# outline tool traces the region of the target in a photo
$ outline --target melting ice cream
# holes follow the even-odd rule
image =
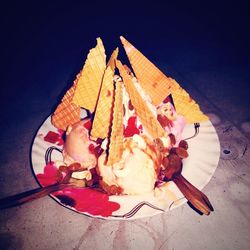
[[[98,158],[98,169],[103,180],[106,184],[119,186],[123,190],[123,194],[127,194],[132,195],[141,194],[150,192],[154,189],[158,174],[159,170],[159,163],[160,157],[154,147],[145,136],[135,135],[131,138],[125,139],[124,144],[124,149],[122,159],[118,162],[111,166],[108,166],[105,164],[106,158],[105,152]]]
[[[95,143],[89,139],[89,133],[88,129],[84,126],[88,121],[89,120],[86,120],[78,122],[71,126],[69,126],[66,132],[66,140],[64,146],[63,153],[64,161],[68,166],[72,163],[77,162],[87,169],[93,168],[96,166],[97,160],[97,159],[94,153],[90,150],[92,145],[96,144]]]

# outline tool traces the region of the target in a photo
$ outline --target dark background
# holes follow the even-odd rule
[[[200,229],[200,233],[208,231],[205,236],[198,234],[193,239],[200,239],[197,246],[201,246],[212,240],[215,247],[244,248],[249,241],[247,223],[249,193],[247,179],[249,171],[247,160],[249,147],[244,136],[240,135],[239,130],[250,138],[250,87],[249,62],[250,54],[249,23],[250,11],[247,1],[175,1],[100,1],[51,1],[17,1],[8,0],[0,2],[0,151],[0,198],[38,187],[32,171],[31,154],[32,143],[37,130],[42,123],[50,114],[83,65],[88,52],[96,43],[96,37],[102,37],[108,57],[116,46],[120,47],[120,59],[125,62],[126,58],[119,40],[120,34],[125,37],[168,75],[176,79],[198,102],[205,113],[215,113],[213,121],[220,137],[221,153],[225,149],[232,153],[222,155],[220,166],[205,192],[209,197],[215,209],[215,216],[206,221],[199,218],[193,213],[179,210],[178,224],[174,213],[167,218],[170,222],[164,231],[167,235],[167,240],[171,237],[176,238],[180,235],[184,238],[190,234],[179,234],[179,225],[183,225],[194,234]],[[1,211],[0,222],[0,244],[5,246],[0,249],[23,249],[22,245],[38,248],[60,247],[63,243],[74,242],[77,249],[84,243],[85,236],[90,236],[101,228],[101,223],[87,224],[90,234],[84,234],[83,221],[54,206],[54,201],[42,200],[8,210]],[[116,228],[109,235],[104,233],[104,237],[114,236]],[[158,233],[152,227],[154,239]],[[186,247],[194,245],[187,240]],[[131,239],[131,245],[136,238],[136,234]],[[167,246],[168,242],[164,241],[161,246]],[[119,226],[118,231],[127,229]],[[190,215],[189,221],[183,218]],[[169,225],[174,227],[169,231]]]
[[[239,71],[247,75],[249,64],[249,9],[248,4],[240,1],[231,2],[227,1],[201,1],[197,2],[187,1],[183,2],[173,1],[110,1],[94,1],[11,1],[1,5],[1,92],[0,96],[1,114],[1,125],[14,113],[16,117],[28,115],[32,112],[40,112],[42,116],[49,115],[67,87],[73,82],[75,76],[82,67],[89,49],[95,46],[97,37],[101,37],[104,43],[108,57],[116,46],[120,47],[120,59],[127,61],[119,41],[120,34],[124,36],[167,74],[175,78],[179,77],[178,73],[193,72],[198,72],[206,70],[219,74],[227,74],[228,78],[237,79]],[[249,94],[248,80],[245,80],[241,87],[246,89]],[[237,92],[238,83],[233,81],[222,83],[234,85]],[[44,106],[38,105],[45,98]],[[250,102],[241,104],[246,106]],[[38,108],[33,108],[36,104]]]

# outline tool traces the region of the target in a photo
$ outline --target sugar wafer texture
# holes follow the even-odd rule
[[[137,78],[143,88],[150,97],[152,101],[155,106],[159,105],[171,92],[173,86],[169,78],[163,73],[149,60],[138,50],[129,42],[123,37],[120,38],[132,67]]]
[[[185,117],[188,123],[200,122],[208,120],[208,118],[201,110],[199,106],[181,86],[173,79],[167,76],[163,73],[128,41],[124,37],[120,37],[127,55],[134,71],[140,83],[147,93],[151,98],[153,103],[157,106],[170,94],[172,95],[177,112]]]
[[[75,91],[76,87],[80,74],[80,72],[76,77],[76,78],[73,83],[73,84],[67,91],[64,95],[61,101],[61,103],[64,103],[64,105],[58,105],[58,106],[55,111],[54,113],[56,114],[60,112],[61,112],[62,109],[66,108],[69,103],[72,103],[72,101]]]
[[[97,37],[97,44],[95,48],[91,49],[88,55],[84,66],[81,72],[78,83],[76,87],[75,93],[72,100],[75,104],[92,112],[95,110],[96,105],[101,85],[103,76],[106,66],[106,59],[105,50],[101,39]]]
[[[94,138],[101,138],[103,139],[108,137],[111,127],[112,112],[114,97],[114,84],[113,80],[115,67],[115,61],[118,55],[118,49],[114,50],[111,56],[107,65],[107,67],[104,74],[100,92],[97,103],[95,111],[93,123],[91,131],[91,136]]]
[[[91,136],[95,138],[101,138],[103,139],[108,137],[111,126],[112,112],[113,99],[114,95],[113,71],[109,65],[105,71],[102,84],[100,93],[96,107],[93,123],[91,131]]]
[[[77,78],[72,86],[66,93],[62,99],[60,104],[57,107],[51,118],[51,121],[54,126],[59,129],[66,131],[67,127],[79,121],[80,121],[80,107],[72,102],[72,98],[73,98],[78,79]]]
[[[114,72],[115,69],[115,61],[117,58],[119,51],[118,46],[112,53],[110,58],[107,64],[108,67],[109,65]]]
[[[113,110],[112,125],[110,137],[109,136],[108,148],[107,165],[112,165],[120,160],[122,156],[123,152],[123,100],[123,94],[122,83],[120,82],[116,82],[115,93],[114,106]]]
[[[119,60],[116,60],[116,65],[123,79],[124,84],[127,91],[131,100],[132,104],[135,109],[136,113],[140,120],[143,126],[152,137],[155,138],[161,137],[165,136],[165,132],[164,130],[153,113],[148,106],[145,100],[143,99],[138,91],[134,85],[133,81],[132,80]]]
[[[172,95],[175,107],[176,110],[178,114],[183,115],[186,119],[188,123],[192,123],[206,121],[209,119],[201,110],[199,106],[191,97],[175,80],[170,78],[171,81],[174,87],[173,87],[172,91]]]

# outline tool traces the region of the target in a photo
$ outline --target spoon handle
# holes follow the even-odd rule
[[[69,185],[65,184],[54,184],[44,187],[42,187],[27,191],[14,195],[0,199],[0,209],[2,209],[14,206],[20,205],[27,202],[43,197],[53,192],[57,191],[66,187],[67,186]]]
[[[187,200],[191,203],[192,206],[203,214],[209,215],[211,211],[215,211],[214,210],[209,200],[206,195],[199,190],[189,182],[181,175],[176,175],[173,180],[177,186],[183,194]]]

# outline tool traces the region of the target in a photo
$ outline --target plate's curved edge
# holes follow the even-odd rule
[[[30,166],[33,176],[34,176],[37,183],[41,188],[42,186],[39,181],[36,175],[33,162],[34,162],[33,157],[34,157],[33,154],[34,143],[37,137],[38,133],[43,125],[46,121],[46,120],[50,118],[50,115],[46,117],[40,124],[34,133],[34,136],[32,137],[31,144],[29,150],[29,156]]]
[[[209,119],[208,121],[201,123],[200,122],[201,129],[203,126],[207,129],[209,128],[208,132],[207,130],[206,133],[206,137],[212,138],[211,139],[210,147],[211,146],[213,147],[210,152],[211,155],[212,153],[212,167],[210,172],[205,181],[204,180],[202,185],[197,185],[197,188],[201,190],[206,186],[207,186],[214,174],[218,166],[220,158],[220,154],[221,150],[219,137],[215,128],[213,124]],[[204,142],[207,143],[207,142],[208,141]],[[212,135],[211,133],[212,131]],[[214,137],[211,137],[212,136]]]
[[[39,128],[38,128],[32,141],[32,144],[30,148],[30,154],[31,168],[37,182],[41,187],[41,185],[38,180],[37,177],[37,170],[34,166],[35,159],[34,150],[36,148],[39,133],[43,128],[45,124],[52,130],[52,131],[57,129],[51,124],[50,119],[51,116],[48,116],[41,124]],[[214,164],[212,171],[209,175],[206,180],[201,187],[197,187],[200,189],[204,188],[207,184],[208,184],[217,168],[220,156],[220,144],[218,135],[215,128],[210,120],[209,121],[203,122],[201,124],[201,129],[204,125],[205,128],[207,125],[212,132],[215,143],[216,147],[217,145],[216,152],[217,156],[216,161],[216,165],[214,161],[213,166]],[[122,220],[126,219],[127,220],[128,218],[116,217],[112,216],[105,217],[99,216],[95,216],[85,212],[78,211],[74,208],[64,204],[58,200],[59,199],[52,195],[50,195],[57,203],[71,210],[80,214],[83,214],[90,217],[108,220]],[[169,207],[164,210],[168,211],[176,208],[186,203],[187,200],[182,196],[180,197],[179,195],[178,199],[179,203],[175,204],[173,200],[173,202]],[[159,214],[164,212],[158,210],[154,210],[151,214],[144,214],[140,212],[136,214],[133,218],[129,218],[130,219],[137,219],[155,215]],[[119,214],[118,213],[119,210],[114,213]],[[112,201],[114,197],[111,196]],[[115,198],[114,201],[116,200]]]
[[[206,186],[207,186],[214,174],[218,166],[220,158],[221,150],[220,142],[218,134],[213,124],[209,119],[207,122],[208,123],[210,123],[211,127],[211,129],[215,132],[213,133],[214,139],[216,143],[214,143],[214,146],[216,146],[215,151],[217,155],[217,157],[215,159],[214,166],[215,166],[212,172],[208,178],[207,177],[207,181],[208,182],[204,183],[204,185],[199,188],[202,189]]]

